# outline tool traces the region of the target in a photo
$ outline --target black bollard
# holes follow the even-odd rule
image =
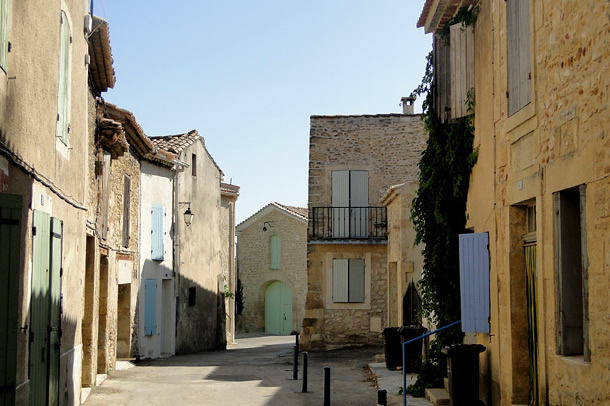
[[[294,360],[293,365],[293,380],[297,380],[298,378],[298,346],[295,345],[294,348]]]
[[[325,368],[324,366],[324,406],[330,406],[330,371],[331,373],[330,367],[326,366]]]
[[[381,390],[378,390],[378,395],[377,406],[387,406],[387,391],[383,389],[379,389]]]
[[[307,351],[302,353],[303,357],[303,370],[302,374],[303,378],[302,388],[302,392],[305,393],[307,392],[307,375],[308,359],[308,355]]]

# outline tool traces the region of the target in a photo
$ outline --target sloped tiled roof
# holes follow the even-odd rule
[[[115,72],[113,66],[113,59],[111,51],[108,23],[103,19],[97,16],[93,16],[92,32],[88,39],[88,44],[90,59],[89,69],[90,77],[96,89],[100,92],[106,92],[109,88],[113,88],[116,81]]]
[[[426,33],[439,33],[445,25],[453,18],[458,10],[463,7],[468,7],[473,4],[475,0],[426,0],[421,14],[417,23],[417,27],[424,27]]]
[[[221,194],[226,195],[237,196],[239,195],[240,187],[236,185],[224,183],[225,182],[221,182],[220,187],[221,185]]]
[[[153,144],[158,148],[177,155],[198,141],[200,141],[204,149],[212,162],[222,175],[223,171],[206,148],[204,138],[198,134],[197,130],[192,130],[188,132],[180,134],[164,136],[156,136],[151,138]]]
[[[302,208],[293,206],[283,205],[275,202],[267,205],[262,208],[246,219],[236,226],[237,230],[247,227],[253,223],[257,217],[265,215],[273,210],[278,210],[302,221],[306,222],[308,218],[308,212],[307,208]]]
[[[113,104],[105,102],[103,106],[103,114],[104,118],[113,120],[121,123],[127,140],[130,146],[143,157],[152,152],[154,152],[154,146],[150,139],[146,135],[132,113]]]

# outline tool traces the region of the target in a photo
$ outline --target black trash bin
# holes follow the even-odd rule
[[[480,405],[479,396],[479,354],[487,349],[485,346],[478,344],[457,344],[442,350],[443,353],[447,355],[448,381],[449,386],[450,404],[453,406],[465,406]]]
[[[421,362],[423,339],[405,345],[405,372],[412,372],[419,373],[421,368]],[[412,325],[410,326],[404,326],[400,328],[401,344],[401,358],[402,356],[402,343],[421,336],[427,332],[427,329],[420,326]],[[401,359],[401,365],[402,363],[402,357]]]
[[[386,367],[391,370],[395,370],[398,366],[402,366],[402,353],[400,332],[400,327],[387,327],[383,329],[384,341],[384,350]]]

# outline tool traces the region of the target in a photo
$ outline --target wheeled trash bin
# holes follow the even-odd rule
[[[448,382],[449,386],[450,404],[453,406],[470,406],[483,404],[479,400],[479,354],[487,349],[485,346],[478,344],[457,344],[443,349],[442,352],[447,355]]]

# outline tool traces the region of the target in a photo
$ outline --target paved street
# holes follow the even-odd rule
[[[373,362],[375,355],[383,353],[383,347],[369,347],[309,353],[308,393],[302,393],[302,376],[300,370],[298,381],[293,380],[292,364],[294,337],[256,336],[238,339],[238,344],[229,346],[227,351],[209,352],[141,362],[136,367],[113,372],[102,385],[94,389],[86,401],[85,406],[112,405],[148,406],[153,405],[247,405],[251,406],[294,405],[323,405],[323,366],[331,366],[331,405],[376,405],[377,396],[375,387],[366,368],[367,363]]]

